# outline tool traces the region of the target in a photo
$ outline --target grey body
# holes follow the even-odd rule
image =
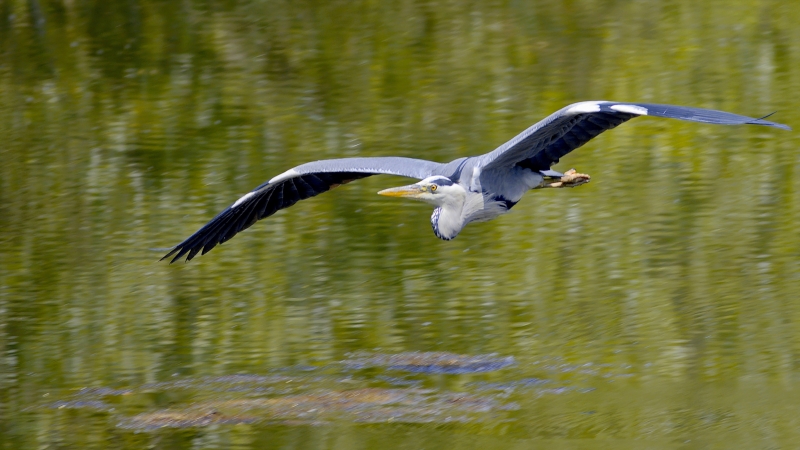
[[[569,105],[530,127],[493,151],[480,156],[460,158],[448,163],[438,163],[426,160],[398,157],[347,158],[317,161],[303,164],[274,177],[239,199],[191,236],[178,245],[163,258],[174,256],[171,263],[185,256],[190,261],[199,251],[204,254],[254,223],[301,200],[315,196],[341,184],[374,175],[385,174],[404,176],[422,180],[414,185],[380,191],[384,195],[411,197],[436,205],[431,221],[436,236],[446,240],[453,239],[469,222],[490,220],[508,211],[529,190],[541,185],[545,178],[562,175],[549,169],[561,158],[601,133],[638,116],[664,117],[704,123],[730,125],[751,124],[790,129],[787,125],[720,111],[668,105],[598,101],[589,101]]]

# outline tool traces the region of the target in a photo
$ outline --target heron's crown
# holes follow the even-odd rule
[[[421,180],[419,184],[435,184],[439,186],[451,186],[455,183],[452,180],[444,176],[437,175],[433,176]]]

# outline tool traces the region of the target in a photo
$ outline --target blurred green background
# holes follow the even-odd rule
[[[756,127],[724,127],[642,117],[607,133],[562,160],[556,170],[574,168],[592,175],[592,183],[574,190],[532,191],[506,217],[467,227],[454,242],[439,241],[429,227],[430,206],[380,197],[374,192],[408,180],[381,176],[359,181],[279,213],[190,264],[159,264],[163,248],[175,245],[244,193],[274,175],[305,161],[335,157],[397,155],[443,161],[490,151],[541,118],[574,101],[598,99],[692,105],[757,116],[779,111],[772,119],[800,129],[800,3],[774,0],[294,1],[7,0],[0,3],[0,445],[4,448],[672,448],[793,448],[800,442],[800,142],[797,133]],[[320,419],[257,413],[251,422],[123,427],[132,416],[182,409],[203,399],[276,399],[283,395],[403,387],[426,393],[424,399],[404,397],[428,416],[354,418],[351,407]],[[515,364],[496,370],[455,374],[413,373],[390,367],[352,368],[353,352],[387,355],[412,351],[512,357]],[[203,380],[237,374],[265,376],[280,373],[294,383],[292,392],[250,385],[240,394],[216,391]],[[488,403],[458,420],[429,396],[476,395]]]

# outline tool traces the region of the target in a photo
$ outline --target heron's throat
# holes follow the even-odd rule
[[[431,224],[434,232],[437,237],[443,240],[452,240],[457,236],[463,227],[463,221],[461,212],[461,208],[455,208],[451,206],[441,206],[434,209],[431,219]]]

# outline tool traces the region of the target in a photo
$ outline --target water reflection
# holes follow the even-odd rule
[[[789,2],[499,2],[136,2],[11,1],[0,4],[0,352],[0,436],[10,447],[259,448],[270,446],[359,448],[559,446],[579,439],[589,447],[646,442],[658,446],[782,447],[796,443],[796,393],[800,276],[800,187],[797,134],[641,119],[609,132],[561,162],[593,175],[592,184],[567,192],[536,192],[500,220],[471,226],[453,242],[440,242],[430,234],[428,206],[387,201],[373,194],[399,180],[372,177],[294,206],[189,265],[158,265],[156,248],[175,244],[244,192],[302,161],[333,157],[401,155],[443,161],[488,151],[550,112],[572,101],[596,98],[688,104],[756,115],[777,110],[780,121],[798,127],[797,107],[800,8]],[[361,351],[388,355],[425,352],[512,357],[515,365],[487,373],[407,375],[379,367],[325,376],[317,392],[430,389],[484,397],[519,409],[479,414],[480,420],[446,426],[354,425],[353,415],[331,425],[221,424],[137,434],[119,428],[104,404],[123,410],[127,419],[217,398],[198,387],[173,400],[171,389],[131,395],[80,396],[81,388],[128,388],[158,383],[242,374],[270,375],[281,367],[315,367],[311,374]],[[334,380],[357,376],[357,385],[335,385]],[[214,422],[203,409],[192,420]]]
[[[171,380],[126,387],[84,387],[62,398],[52,399],[33,409],[49,416],[68,409],[89,417],[100,414],[110,416],[118,428],[151,431],[167,428],[195,428],[216,425],[254,424],[321,425],[335,423],[431,423],[437,425],[459,423],[486,423],[520,408],[512,399],[592,392],[592,388],[579,386],[587,379],[624,376],[613,366],[585,364],[577,366],[557,359],[547,358],[522,368],[525,372],[532,370],[548,374],[551,379],[528,377],[514,380],[518,373],[509,374],[512,380],[493,381],[484,374],[505,369],[513,365],[513,358],[494,355],[463,355],[441,352],[421,352],[390,354],[361,352],[336,363],[319,367],[297,366],[274,369],[265,375],[242,374],[191,378],[173,376]],[[442,374],[459,375],[449,380],[436,378]],[[471,382],[469,374],[479,376]]]

